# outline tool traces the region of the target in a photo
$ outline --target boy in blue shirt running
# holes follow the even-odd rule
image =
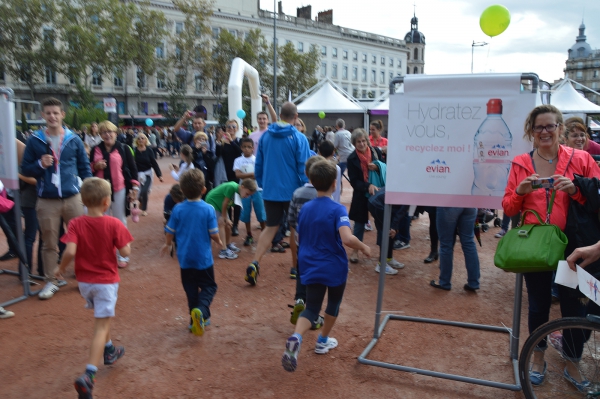
[[[294,334],[288,338],[282,360],[282,365],[285,370],[292,372],[297,368],[297,359],[304,333],[310,329],[313,321],[318,317],[326,292],[328,297],[323,327],[315,348],[315,354],[325,354],[338,345],[337,339],[328,336],[337,318],[345,287],[348,273],[348,260],[344,245],[363,252],[366,256],[370,256],[370,248],[352,234],[346,208],[331,199],[331,195],[335,189],[337,172],[335,166],[329,161],[320,161],[310,166],[308,179],[317,191],[317,197],[304,205],[299,215],[297,229],[299,242],[298,261],[301,281],[306,285],[306,307],[297,320]]]
[[[166,233],[166,242],[160,250],[161,256],[172,250],[173,238],[177,238],[177,256],[180,264],[182,284],[187,297],[191,318],[190,331],[195,335],[199,336],[203,335],[205,325],[211,314],[209,308],[218,288],[214,278],[214,264],[211,247],[211,240],[215,241],[222,249],[224,246],[218,234],[219,231],[214,208],[206,203],[201,198],[206,190],[205,185],[204,175],[199,169],[192,169],[185,172],[180,179],[180,186],[186,200],[174,207],[165,229]]]

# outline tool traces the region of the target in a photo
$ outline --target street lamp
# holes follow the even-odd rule
[[[471,73],[473,73],[473,61],[474,51],[474,47],[482,47],[486,45],[488,45],[488,43],[484,42],[477,42],[473,41],[472,46],[472,52],[471,69]]]

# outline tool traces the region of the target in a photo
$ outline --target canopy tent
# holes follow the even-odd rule
[[[297,105],[298,113],[303,120],[309,131],[316,125],[334,125],[336,120],[340,118],[344,119],[348,128],[358,127],[362,127],[366,125],[367,121],[366,109],[355,99],[328,78],[327,77],[292,101]],[[321,119],[317,115],[322,111],[326,114],[325,118]]]
[[[561,112],[571,114],[583,113],[588,114],[600,114],[600,106],[597,105],[589,101],[577,92],[573,87],[571,79],[566,78],[554,87],[550,99],[550,103],[558,108]]]

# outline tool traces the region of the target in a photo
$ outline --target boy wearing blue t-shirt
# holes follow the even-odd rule
[[[199,336],[203,335],[205,324],[210,317],[210,305],[217,290],[217,285],[214,278],[214,264],[211,247],[211,239],[217,243],[222,249],[224,246],[218,234],[219,231],[214,208],[206,203],[201,198],[206,190],[203,172],[197,169],[192,169],[185,172],[180,178],[180,185],[186,200],[174,207],[165,229],[166,233],[166,242],[160,250],[161,257],[172,249],[173,237],[177,238],[177,254],[181,269],[181,278],[183,287],[187,297],[191,320],[190,331]]]
[[[337,170],[330,161],[319,161],[311,166],[308,178],[317,191],[317,197],[304,205],[299,215],[297,228],[299,243],[298,262],[301,280],[306,286],[306,307],[298,319],[294,334],[287,339],[285,352],[282,357],[282,367],[288,371],[295,371],[303,334],[311,328],[312,322],[318,317],[326,292],[328,297],[323,327],[315,348],[315,354],[325,354],[337,346],[337,339],[328,336],[337,318],[345,287],[348,273],[348,260],[344,245],[363,252],[366,256],[370,256],[370,248],[352,235],[349,219],[345,207],[333,201],[330,197],[335,188]]]

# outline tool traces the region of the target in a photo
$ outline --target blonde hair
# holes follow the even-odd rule
[[[196,132],[193,138],[194,141],[200,139],[200,138],[204,138],[205,141],[208,141],[208,135],[207,137],[206,133],[202,132],[198,131],[200,132]]]
[[[230,119],[232,120],[228,120],[226,123],[226,126],[233,122],[234,123],[236,124],[237,128],[238,129],[239,129],[239,125],[240,126],[237,120],[233,119]]]
[[[83,204],[87,207],[97,207],[102,205],[102,201],[106,198],[111,196],[111,187],[109,182],[103,179],[95,177],[91,177],[84,180],[80,191]]]
[[[146,134],[144,133],[140,133],[135,137],[134,142],[134,146],[137,147],[138,145],[138,140],[143,137],[144,138],[148,141],[148,138]]]
[[[104,121],[99,124],[98,125],[98,130],[99,134],[103,133],[108,131],[117,133],[118,129],[117,126],[112,123],[113,122],[108,121]]]

